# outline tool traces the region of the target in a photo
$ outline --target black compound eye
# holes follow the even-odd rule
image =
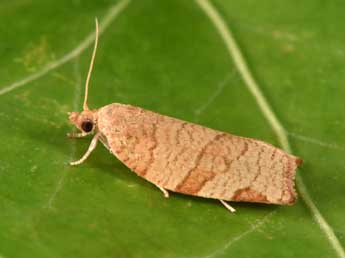
[[[91,121],[84,121],[83,123],[82,121],[81,127],[84,132],[91,132],[93,128],[93,122]]]

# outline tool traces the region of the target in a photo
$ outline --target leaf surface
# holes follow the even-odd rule
[[[232,203],[239,212],[230,215],[217,201],[174,194],[168,199],[154,186],[132,173],[102,146],[98,146],[87,161],[78,167],[69,167],[68,162],[82,157],[91,139],[71,140],[64,136],[73,129],[68,122],[66,112],[81,110],[84,84],[92,50],[95,15],[99,18],[102,30],[89,95],[90,108],[97,108],[113,102],[127,103],[234,134],[260,139],[279,146],[279,140],[249,91],[227,49],[225,42],[208,16],[196,1],[171,0],[167,1],[95,1],[38,1],[17,0],[1,4],[0,79],[0,158],[0,258],[111,257],[205,257],[344,257],[345,236],[344,161],[343,157],[345,149],[344,101],[345,91],[343,84],[345,56],[343,25],[342,20],[345,4],[319,1],[213,1],[212,5],[231,31],[249,68],[272,109],[286,130],[293,152],[305,160],[303,167],[298,171],[307,189],[310,199],[334,234],[332,240],[314,217],[315,213],[301,197],[295,206],[285,207],[270,205]],[[338,251],[334,250],[335,240],[341,245]]]

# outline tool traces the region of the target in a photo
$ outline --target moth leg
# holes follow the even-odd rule
[[[235,212],[237,210],[235,209],[226,202],[223,200],[219,199],[219,200],[225,207],[226,208],[231,212]]]
[[[73,132],[71,133],[67,133],[67,137],[72,138],[82,138],[90,134],[92,132],[87,133],[85,132],[81,132],[77,133]]]
[[[165,198],[169,198],[169,192],[165,189],[164,188],[157,185],[156,185],[163,193],[163,194]]]
[[[96,134],[93,138],[87,151],[83,156],[82,158],[76,161],[72,162],[70,162],[70,165],[78,165],[85,161],[94,149],[96,148],[99,136],[99,134]]]

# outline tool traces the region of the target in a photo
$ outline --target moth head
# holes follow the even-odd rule
[[[97,110],[92,111],[90,110],[85,110],[81,112],[70,112],[68,113],[70,122],[75,125],[78,129],[85,133],[90,133],[94,131],[97,127]]]
[[[91,76],[92,71],[98,43],[98,32],[99,34],[98,22],[97,17],[95,21],[96,26],[95,37],[95,43],[89,68],[89,69],[85,85],[85,93],[83,107],[83,111],[81,112],[70,112],[68,113],[70,122],[73,124],[84,133],[91,133],[96,129],[97,121],[97,110],[90,110],[87,103],[88,101],[88,89],[89,83]]]

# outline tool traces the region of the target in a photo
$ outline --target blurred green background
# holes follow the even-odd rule
[[[216,201],[174,194],[168,199],[154,186],[132,173],[100,144],[86,162],[78,167],[70,167],[67,162],[80,158],[88,146],[90,139],[75,140],[67,139],[64,134],[73,130],[67,119],[66,111],[79,111],[82,107],[83,89],[92,49],[95,15],[100,19],[102,31],[90,89],[89,105],[93,109],[114,102],[127,103],[231,133],[260,139],[278,146],[276,135],[263,116],[254,99],[247,89],[226,49],[224,42],[206,14],[195,1],[173,0],[92,1],[70,0],[51,1],[41,0],[14,0],[0,2],[0,123],[0,258],[117,257],[201,258],[227,257],[344,257],[345,233],[345,163],[344,159],[345,141],[344,128],[345,64],[344,1],[303,0],[279,1],[272,0],[212,1],[213,5],[232,31],[252,71],[269,103],[286,129],[295,155],[302,157],[306,162],[299,171],[313,202],[335,233],[335,238],[331,242],[313,217],[313,213],[300,198],[295,206],[287,207],[255,204],[233,203],[238,212],[232,215]],[[336,240],[341,243],[337,254],[331,246]]]

